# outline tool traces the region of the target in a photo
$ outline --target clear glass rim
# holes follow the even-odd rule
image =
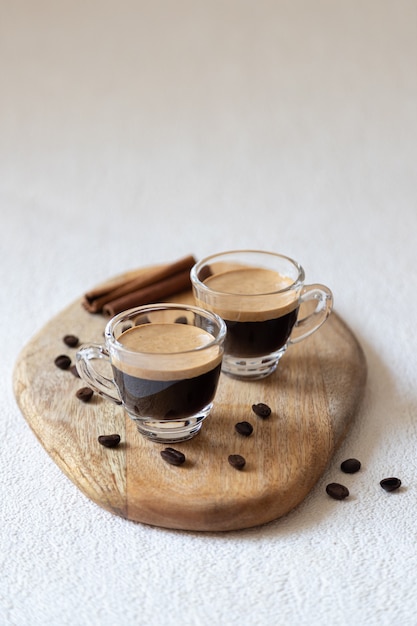
[[[194,305],[170,303],[153,303],[136,307],[120,312],[107,323],[104,334],[106,342],[110,342],[111,346],[116,348],[120,352],[133,355],[149,356],[151,358],[168,357],[172,357],[200,352],[221,344],[224,340],[226,335],[227,329],[225,322],[216,314]],[[216,337],[211,341],[203,346],[199,346],[191,350],[187,350],[175,352],[150,352],[131,350],[127,349],[123,344],[118,341],[114,335],[114,327],[119,323],[123,321],[127,321],[134,316],[162,310],[190,311],[194,313],[209,319],[218,325],[219,331]]]
[[[191,280],[193,284],[198,285],[198,288],[208,294],[213,294],[220,297],[231,296],[236,297],[238,294],[247,298],[256,298],[270,296],[287,293],[303,285],[305,277],[305,273],[303,268],[297,261],[286,255],[269,251],[253,249],[239,249],[215,253],[208,256],[197,262],[192,268],[190,274]],[[262,292],[254,294],[248,293],[237,294],[232,292],[220,291],[214,290],[207,286],[198,278],[198,274],[201,268],[205,265],[209,265],[209,262],[222,257],[242,255],[244,254],[256,256],[255,255],[279,259],[288,263],[297,270],[297,277],[293,282],[282,289],[275,290],[270,292]]]

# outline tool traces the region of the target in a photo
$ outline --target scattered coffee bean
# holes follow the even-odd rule
[[[134,326],[139,326],[144,324],[151,323],[151,321],[147,315],[142,315],[137,318],[135,318]]]
[[[391,492],[398,489],[401,485],[401,480],[395,477],[390,477],[384,479],[380,481],[380,485],[385,491],[390,492]]]
[[[213,275],[212,269],[209,265],[205,265],[199,270],[198,279],[202,282],[203,282],[208,278]]]
[[[172,465],[178,466],[182,465],[185,461],[185,455],[181,452],[173,448],[169,447],[161,451],[160,453],[163,459],[168,463]]]
[[[246,461],[244,457],[238,454],[233,454],[228,456],[228,461],[230,465],[236,469],[240,470],[244,468]]]
[[[66,355],[59,355],[54,361],[56,366],[63,370],[65,370],[69,368],[71,364],[71,359]]]
[[[120,439],[121,439],[119,434],[112,434],[108,435],[100,435],[98,438],[98,442],[102,445],[106,447],[111,448],[116,447],[120,443]]]
[[[351,474],[355,473],[359,471],[361,467],[361,465],[360,461],[354,458],[350,458],[342,462],[340,467],[343,472]]]
[[[72,365],[69,369],[70,371],[75,377],[80,378],[80,376],[77,369],[76,365]]]
[[[271,413],[271,408],[267,405],[264,403],[258,403],[252,405],[252,409],[253,411],[258,417],[265,418],[269,417]]]
[[[63,336],[63,342],[69,347],[70,347],[74,348],[78,346],[79,342],[79,340],[77,336],[70,334]]]
[[[326,491],[328,495],[334,499],[338,500],[342,500],[349,496],[349,490],[345,486],[338,483],[331,483],[326,486]]]
[[[250,423],[246,421],[241,421],[243,422],[236,423],[235,426],[235,430],[240,434],[247,437],[251,435],[253,431],[253,427]]]
[[[90,401],[93,395],[93,391],[91,388],[87,387],[83,387],[78,390],[75,394],[77,398],[86,403]]]

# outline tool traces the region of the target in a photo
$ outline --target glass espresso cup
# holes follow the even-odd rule
[[[223,372],[236,378],[246,380],[263,378],[272,373],[289,345],[305,339],[323,324],[332,310],[333,300],[331,291],[324,285],[304,285],[305,273],[300,264],[288,257],[276,253],[253,250],[239,250],[215,254],[199,261],[191,270],[191,280],[197,305],[217,314],[226,322],[227,330],[222,368]],[[310,305],[306,314],[301,318],[300,306],[310,301]]]
[[[122,404],[127,413],[135,422],[140,433],[149,439],[158,442],[177,442],[189,439],[197,434],[212,407],[220,374],[226,328],[223,320],[215,314],[193,306],[163,303],[138,307],[118,314],[109,321],[105,330],[105,344],[88,344],[81,346],[76,355],[76,365],[81,378],[100,395],[118,404]],[[112,377],[106,376],[95,368],[92,361],[103,358],[111,364]]]

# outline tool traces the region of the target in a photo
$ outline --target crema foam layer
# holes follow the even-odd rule
[[[150,380],[176,380],[198,376],[213,369],[221,362],[222,350],[218,345],[209,345],[214,341],[214,337],[208,332],[193,325],[176,323],[151,323],[133,327],[120,335],[117,340],[128,352],[114,351],[112,357],[112,365],[123,372],[129,375]]]
[[[292,279],[274,270],[254,267],[238,267],[208,277],[203,283],[213,292],[204,294],[204,301],[200,298],[198,304],[209,308],[225,320],[232,321],[263,321],[283,316],[297,308],[298,304],[298,290],[288,290],[293,283]]]

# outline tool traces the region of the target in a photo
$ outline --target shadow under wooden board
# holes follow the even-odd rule
[[[137,431],[135,426],[120,407],[95,395],[89,403],[83,403],[74,394],[84,384],[68,370],[61,370],[54,365],[55,356],[65,353],[75,362],[76,348],[69,348],[63,344],[64,334],[78,335],[80,342],[103,341],[103,330],[109,318],[88,313],[82,306],[80,298],[51,320],[23,349],[16,363],[13,378],[16,399],[25,419],[49,455],[78,488],[95,503],[113,513],[134,521],[175,529],[206,531],[223,531],[246,528],[266,523],[285,515],[302,501],[320,478],[358,410],[366,383],[367,368],[363,351],[351,331],[334,311],[322,328],[303,342],[292,346],[282,359],[276,372],[264,380],[249,382],[238,381],[221,375],[214,408],[196,438],[174,446],[186,454],[186,463],[179,467],[167,464],[159,454],[165,445],[147,441]],[[97,440],[99,435],[117,433],[121,436],[120,446],[111,449],[101,446]],[[251,407],[258,402],[267,403],[273,411],[268,419],[261,419],[254,414]],[[240,472],[227,463],[229,454],[240,454],[246,458],[246,467]],[[246,420],[255,428],[249,438],[235,432],[235,423]],[[193,302],[192,294],[187,292],[170,300],[180,302]]]

